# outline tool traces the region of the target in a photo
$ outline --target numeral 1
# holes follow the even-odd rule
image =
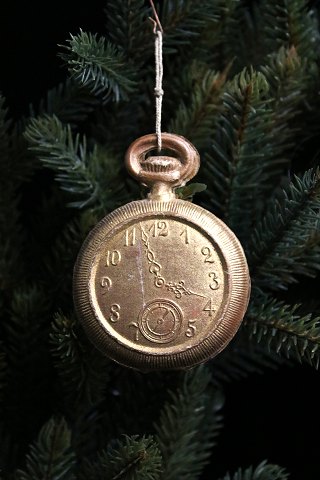
[[[154,237],[158,237],[162,236],[165,237],[169,235],[169,227],[167,222],[162,220],[160,221],[154,221],[150,228],[148,230],[152,235]]]
[[[187,225],[180,234],[181,238],[184,235],[185,244],[189,244],[189,229]]]
[[[212,316],[212,314],[216,311],[213,306],[213,302],[212,299],[209,299],[209,300],[204,307],[203,310],[204,311],[208,312],[208,314],[211,318]]]

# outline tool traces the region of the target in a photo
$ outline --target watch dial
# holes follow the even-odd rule
[[[228,306],[229,290],[231,280],[228,273],[228,266],[221,251],[209,235],[200,227],[190,221],[168,216],[162,218],[158,216],[147,217],[127,223],[102,241],[93,260],[89,282],[90,301],[97,320],[104,331],[118,342],[132,350],[136,349],[146,353],[169,353],[182,352],[200,343],[214,331],[222,320],[224,313]]]

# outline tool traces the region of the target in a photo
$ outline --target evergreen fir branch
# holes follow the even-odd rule
[[[220,392],[216,391],[210,394],[208,388],[210,380],[210,375],[206,367],[200,366],[185,374],[182,387],[170,395],[170,401],[166,403],[160,415],[160,419],[155,426],[157,434],[156,438],[163,457],[163,469],[161,478],[167,480],[193,480],[197,479],[205,465],[208,461],[217,436],[221,427],[221,416],[220,411],[223,403]]]
[[[3,199],[7,192],[14,192],[14,198],[16,195],[16,191],[21,183],[26,180],[29,179],[35,168],[35,163],[28,153],[25,141],[22,134],[24,126],[23,122],[18,122],[14,126],[8,117],[8,110],[5,104],[5,99],[0,93],[0,164],[2,171],[0,182],[0,189],[5,188],[6,190],[3,195]]]
[[[306,95],[306,81],[308,77],[308,64],[305,59],[299,56],[295,47],[293,46],[289,49],[282,47],[276,52],[268,56],[266,65],[262,66],[261,69],[267,80],[270,87],[270,91],[274,100],[273,102],[276,109],[276,113],[279,118],[287,122],[293,118],[296,107]]]
[[[58,419],[53,417],[42,427],[37,440],[30,448],[30,452],[26,457],[26,465],[24,470],[17,470],[15,477],[16,480],[72,480],[75,478],[73,474],[76,459],[71,447],[71,432],[63,418]]]
[[[61,226],[58,232],[54,231],[54,237],[51,232],[51,244],[48,250],[47,242],[41,258],[42,262],[42,275],[46,286],[54,299],[54,303],[52,307],[54,311],[61,309],[72,309],[72,301],[71,297],[73,268],[77,255],[84,240],[89,231],[95,226],[99,219],[91,209],[80,212],[81,214],[74,218],[65,225]],[[40,249],[36,244],[36,248]],[[42,239],[40,237],[40,244]]]
[[[177,109],[174,117],[169,124],[168,131],[185,136],[199,149],[206,147],[211,140],[215,120],[217,116],[217,112],[221,109],[222,97],[225,83],[229,68],[229,66],[225,71],[217,73],[211,70],[207,70],[202,77],[200,81],[193,86],[193,92],[189,101],[191,103],[186,105],[183,99]]]
[[[6,355],[4,351],[2,343],[0,343],[0,411],[2,410],[1,406],[3,398],[3,392],[5,387],[8,365],[7,367]]]
[[[146,6],[145,0],[124,0],[120,2],[116,2],[108,0],[105,10],[107,21],[106,25],[108,37],[114,45],[123,52],[127,59],[130,59],[135,65],[141,65],[149,57],[153,54],[152,29],[147,19],[150,14],[150,7]]]
[[[26,443],[35,435],[35,429],[39,424],[39,415],[45,415],[52,399],[51,371],[47,346],[50,300],[47,292],[31,283],[23,285],[20,278],[20,287],[13,290],[11,304],[7,304],[6,315],[2,318],[1,325],[4,341],[4,348],[8,366],[4,391],[3,412],[3,427],[10,441],[5,459],[5,465],[16,466],[21,455],[25,451]]]
[[[3,480],[8,480],[8,478],[12,478],[12,475],[4,477],[5,474],[12,471],[11,465],[14,465],[14,461],[15,454],[17,450],[17,444],[19,440],[18,438],[15,438],[15,442],[4,425],[4,418],[2,418],[0,424],[0,443],[1,447],[0,452],[0,474],[3,474]]]
[[[291,306],[267,296],[261,293],[250,305],[247,314],[246,326],[250,331],[251,338],[259,343],[261,342],[267,345],[268,349],[276,351],[277,354],[282,354],[291,359],[291,358],[300,362],[304,361],[317,368],[319,367],[320,353],[320,317],[313,318],[311,314],[301,316],[297,312],[299,305]]]
[[[79,480],[156,480],[160,479],[161,463],[161,455],[157,444],[152,436],[144,436],[139,438],[137,435],[129,436],[124,435],[122,439],[117,441],[115,446],[109,448],[98,454],[97,460],[93,462],[85,461],[81,469],[79,476]]]
[[[262,47],[265,52],[270,53],[276,51],[282,46],[288,49],[294,47],[297,51],[299,56],[309,61],[318,58],[320,40],[317,20],[315,12],[311,9],[306,9],[306,0],[279,0],[275,2],[272,0],[262,0],[260,3],[259,13],[261,25],[259,29],[262,33],[261,38]]]
[[[71,78],[51,89],[47,93],[46,98],[42,99],[37,109],[31,108],[31,116],[56,115],[62,123],[78,124],[86,120],[89,116],[99,104],[96,98],[91,94],[87,88],[80,86]]]
[[[8,109],[5,106],[5,99],[0,95],[0,165],[1,169],[0,186],[1,195],[0,196],[0,290],[4,292],[10,288],[21,271],[21,266],[18,261],[21,245],[21,228],[19,228],[19,220],[18,201],[16,193],[16,184],[15,180],[16,172],[11,176],[12,169],[11,162],[10,134],[9,131],[11,123],[7,118]]]
[[[60,313],[55,315],[50,336],[51,349],[55,366],[62,381],[66,408],[69,404],[73,410],[77,410],[80,406],[97,403],[103,398],[108,380],[108,359],[97,350],[93,346],[84,335],[79,326],[73,318],[68,318]]]
[[[17,284],[20,283],[24,268],[25,258],[20,256],[23,246],[25,240],[25,236],[20,224],[20,213],[19,205],[21,198],[21,184],[28,179],[33,172],[35,162],[31,160],[27,154],[26,143],[21,135],[20,126],[12,126],[12,122],[6,118],[8,111],[5,105],[5,99],[0,95],[0,166],[1,170],[0,183],[0,289],[3,293],[8,292]]]
[[[212,148],[212,153],[205,155],[204,174],[209,186],[210,202],[218,212],[219,216],[224,216],[227,222],[243,242],[245,242],[251,229],[252,224],[260,209],[259,202],[263,193],[264,167],[269,164],[269,160],[273,155],[273,146],[265,132],[270,130],[271,113],[266,96],[269,88],[263,73],[245,69],[226,86],[223,98],[223,110],[218,116]]]
[[[246,327],[241,327],[237,334],[230,344],[210,362],[210,370],[215,381],[222,385],[227,382],[238,381],[245,378],[253,374],[264,374],[266,370],[276,370],[281,366],[290,364],[289,360],[278,355],[275,351],[271,350],[264,344],[254,342],[249,338]]]
[[[274,290],[286,289],[288,284],[297,282],[296,275],[315,276],[320,268],[320,224],[319,219],[320,197],[320,169],[307,171],[301,178],[295,176],[293,180],[283,192],[282,198],[271,204],[265,216],[257,225],[248,249],[249,261],[252,267],[251,272],[256,285]]]
[[[225,10],[225,1],[219,0],[213,4],[211,0],[206,0],[201,3],[201,9],[198,4],[192,0],[186,0],[182,2],[174,3],[170,0],[164,0],[159,6],[158,11],[160,12],[161,22],[165,33],[164,40],[165,53],[173,53],[177,51],[181,45],[192,45],[195,41],[205,29],[210,29],[212,36],[214,33],[213,25],[218,28],[219,22]]]
[[[264,189],[264,194],[266,199],[279,181],[279,179],[284,170],[290,163],[292,155],[292,149],[296,143],[297,136],[304,127],[301,123],[294,121],[301,112],[305,108],[304,103],[307,98],[307,89],[310,79],[309,67],[305,60],[299,57],[295,48],[286,49],[282,46],[277,53],[269,55],[266,65],[261,67],[261,70],[265,76],[270,87],[270,106],[272,110],[271,114],[270,131],[266,133],[273,146],[273,154],[265,168]]]
[[[116,159],[102,148],[97,146],[89,153],[87,149],[86,136],[81,143],[78,133],[73,141],[70,125],[64,126],[56,116],[45,116],[31,121],[26,131],[25,136],[32,146],[32,150],[37,154],[44,165],[56,171],[56,178],[62,189],[76,196],[76,200],[69,203],[69,206],[79,208],[96,204],[98,209],[107,210],[115,207],[113,196],[124,199],[125,195],[123,181],[118,175],[120,167]]]
[[[127,99],[130,94],[134,91],[136,84],[134,71],[125,58],[124,54],[113,45],[102,37],[98,39],[96,34],[86,33],[81,30],[78,35],[71,35],[71,39],[67,40],[68,45],[63,46],[67,52],[60,55],[63,60],[67,63],[69,70],[75,80],[83,86],[90,88],[93,93],[99,97],[101,97],[103,102],[107,102],[110,97],[117,102],[122,99]]]
[[[0,157],[1,165],[5,161],[7,161],[7,157],[9,148],[9,129],[11,125],[11,121],[7,118],[8,114],[8,109],[5,105],[5,98],[0,94]]]
[[[80,208],[88,204],[92,204],[96,201],[97,187],[90,171],[91,156],[97,152],[90,155],[87,151],[86,137],[81,144],[79,135],[73,140],[70,126],[65,127],[55,115],[51,117],[46,115],[37,119],[32,119],[25,133],[26,138],[32,146],[32,150],[37,154],[44,165],[58,171],[56,179],[60,182],[62,189],[85,198],[81,201],[74,202],[70,205]]]
[[[10,365],[15,371],[15,376],[19,375],[16,370],[24,371],[32,363],[34,358],[41,352],[41,349],[36,348],[37,342],[41,342],[45,334],[47,317],[50,306],[50,303],[43,290],[34,284],[21,286],[13,291],[11,300],[11,304],[8,310],[6,321],[2,325],[5,332],[6,343],[5,344],[5,349]]]
[[[19,201],[20,199],[12,189],[2,185],[0,180],[1,195],[0,196],[0,229],[1,233],[0,238],[0,291],[4,292],[9,291],[16,286],[20,279],[24,269],[24,259],[21,259],[21,253],[24,239],[24,235],[20,223]]]
[[[255,468],[252,466],[244,470],[240,469],[233,475],[227,474],[220,480],[287,480],[289,476],[288,475],[283,468],[277,465],[269,464],[265,461],[264,461]]]
[[[252,65],[257,66],[260,62],[260,50],[257,44],[258,33],[256,23],[254,20],[254,13],[256,6],[255,2],[252,2],[228,0],[228,9],[221,27],[220,41],[216,48],[217,52],[215,55],[218,59],[220,63],[225,64],[232,61],[232,70],[233,74],[238,74],[245,67]]]

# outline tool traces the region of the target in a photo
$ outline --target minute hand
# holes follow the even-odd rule
[[[142,242],[145,247],[146,256],[149,264],[149,272],[154,275],[154,284],[157,288],[161,288],[164,286],[168,291],[173,293],[176,298],[178,299],[182,297],[182,295],[193,295],[201,297],[206,299],[206,297],[200,294],[193,292],[189,289],[185,287],[183,279],[178,282],[166,282],[165,278],[161,275],[161,271],[162,267],[160,263],[156,261],[154,252],[152,251],[150,246],[149,237],[144,230],[140,222],[141,236]]]

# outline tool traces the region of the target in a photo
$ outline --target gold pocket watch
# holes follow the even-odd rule
[[[122,365],[146,371],[158,369],[176,369],[187,368],[208,360],[218,354],[231,340],[240,326],[247,307],[250,291],[250,279],[246,260],[242,247],[233,232],[218,218],[203,208],[188,201],[177,199],[173,189],[183,185],[197,173],[199,166],[199,154],[190,142],[178,135],[162,133],[163,148],[173,153],[173,156],[148,156],[157,146],[156,134],[146,135],[133,142],[126,153],[126,165],[130,174],[151,190],[147,199],[134,201],[117,209],[103,218],[89,234],[80,251],[74,269],[74,301],[77,314],[89,338],[105,354]]]

